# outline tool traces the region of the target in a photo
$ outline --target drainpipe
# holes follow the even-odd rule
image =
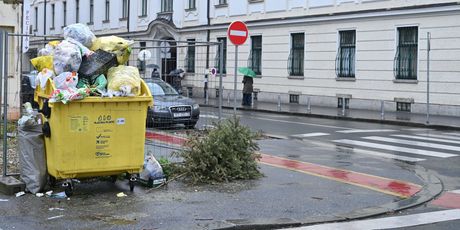
[[[43,26],[44,30],[43,35],[46,35],[46,8],[47,2],[48,1],[44,0],[44,28]]]
[[[130,0],[128,0],[128,7],[127,12],[128,10],[127,21],[127,32],[130,32]]]
[[[210,42],[210,28],[209,30],[210,22],[210,0],[207,0],[207,42]],[[206,47],[206,69],[210,68],[209,67],[209,54],[210,48],[208,44]]]

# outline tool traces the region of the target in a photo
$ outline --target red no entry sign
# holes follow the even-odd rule
[[[244,44],[247,39],[248,35],[248,30],[246,24],[240,21],[233,21],[228,28],[227,33],[227,35],[230,41],[236,46],[238,46]]]

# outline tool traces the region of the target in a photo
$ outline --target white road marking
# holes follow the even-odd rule
[[[448,191],[451,193],[460,194],[460,190],[451,190],[453,191]]]
[[[391,136],[407,138],[423,140],[432,141],[448,143],[456,144],[460,144],[460,141],[450,140],[443,139],[437,138],[423,137],[419,136],[405,135],[391,135]]]
[[[428,156],[445,158],[458,156],[456,154],[452,154],[440,152],[425,150],[409,148],[395,146],[389,145],[379,144],[367,142],[351,140],[347,139],[342,139],[340,140],[335,140],[332,142],[347,144],[356,145],[366,147],[381,149],[393,151],[403,152],[406,153],[422,155]]]
[[[460,147],[453,146],[440,144],[431,143],[425,142],[408,140],[391,138],[375,136],[370,136],[366,137],[361,137],[364,139],[380,141],[394,143],[399,144],[412,145],[420,147],[436,148],[439,149],[455,151],[460,151]]]
[[[361,149],[357,148],[350,148],[342,146],[338,146],[334,144],[330,144],[319,142],[313,142],[314,144],[326,147],[333,148],[340,148],[340,149],[352,151],[354,153],[363,154],[380,157],[384,158],[391,159],[399,160],[407,162],[416,162],[423,161],[426,159],[420,158],[416,158],[403,156],[392,154],[387,153]]]
[[[446,132],[448,133],[442,133],[448,135],[460,136],[460,133],[450,133]]]
[[[295,228],[290,228],[290,230],[334,230],[338,229],[345,230],[355,230],[386,229],[399,228],[423,225],[455,220],[460,220],[460,209],[452,209],[448,210],[431,212],[410,215],[389,217],[377,219],[361,220],[354,221],[348,222],[336,223],[322,224],[303,227]]]
[[[282,123],[298,124],[302,125],[311,126],[321,127],[337,129],[345,129],[350,130],[350,128],[346,127],[335,126],[327,125],[323,125],[312,123],[299,122],[289,121],[266,118],[258,117],[253,117],[251,118],[256,119],[270,121],[274,121]]]
[[[394,132],[397,130],[385,129],[381,129],[369,130],[353,129],[351,130],[347,130],[337,131],[335,132],[342,133],[361,133],[378,132]]]
[[[246,37],[247,31],[235,30],[230,30],[230,35],[237,36],[239,36]]]
[[[206,114],[200,114],[200,118],[205,118],[218,119],[218,116]]]
[[[302,138],[310,137],[323,136],[330,135],[329,133],[325,133],[318,132],[314,133],[309,133],[301,134],[291,135],[291,137],[295,137]]]
[[[444,138],[449,139],[460,140],[460,136],[452,136],[448,135],[432,134],[415,134],[421,136],[433,137]]]
[[[405,128],[407,129],[403,129],[401,130],[410,131],[433,131],[433,129],[427,128]]]

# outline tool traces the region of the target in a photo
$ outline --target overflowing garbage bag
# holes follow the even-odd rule
[[[95,51],[99,49],[103,50],[107,52],[115,54],[117,57],[118,64],[122,65],[126,63],[129,59],[130,53],[131,55],[131,50],[130,46],[135,42],[128,40],[115,36],[108,36],[104,37],[98,37],[91,48],[91,50]]]
[[[53,78],[53,80],[57,89],[64,90],[66,90],[70,88],[76,88],[78,83],[78,74],[74,72],[64,72]]]
[[[54,51],[56,47],[60,42],[61,41],[50,41],[49,43],[45,45],[46,46],[38,51],[38,56],[45,56],[54,55]]]
[[[39,85],[43,90],[46,86],[46,83],[49,78],[53,78],[55,76],[53,71],[45,68],[41,71],[40,71],[35,79],[35,85],[37,86]]]
[[[54,55],[54,59],[53,61],[55,74],[58,75],[64,72],[76,72],[79,70],[82,59],[82,55],[79,47],[76,45],[66,40],[64,40],[56,47]]]
[[[86,47],[89,48],[93,45],[93,43],[96,39],[95,35],[91,31],[88,26],[85,25],[80,23],[76,23],[65,27],[64,30],[64,39],[66,39],[70,38],[80,43]]]
[[[107,76],[108,85],[107,83],[108,94],[114,96],[137,96],[140,94],[141,80],[138,69],[136,67],[119,65],[118,67],[113,67],[108,70]]]
[[[21,179],[25,182],[28,191],[34,194],[43,190],[47,183],[47,171],[42,127],[39,116],[37,111],[32,109],[31,103],[25,103],[25,113],[18,122],[18,142]]]
[[[34,67],[36,70],[41,71],[46,68],[46,69],[53,70],[53,56],[49,55],[47,56],[41,56],[31,59],[31,63]]]

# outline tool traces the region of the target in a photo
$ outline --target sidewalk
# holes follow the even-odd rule
[[[454,116],[430,115],[430,123],[426,125],[426,114],[411,113],[403,112],[384,112],[383,118],[380,111],[357,109],[346,109],[344,116],[342,113],[342,109],[330,107],[318,106],[311,106],[309,111],[306,105],[298,104],[282,103],[279,107],[277,103],[271,102],[263,102],[255,101],[253,106],[241,106],[240,101],[237,101],[237,110],[251,110],[265,112],[271,112],[322,118],[337,119],[361,121],[410,126],[432,128],[449,129],[460,130],[460,116]],[[218,99],[209,99],[207,105],[204,98],[192,98],[204,107],[209,106],[218,106]],[[233,100],[228,105],[228,101],[224,100],[222,108],[227,109],[233,109]]]

